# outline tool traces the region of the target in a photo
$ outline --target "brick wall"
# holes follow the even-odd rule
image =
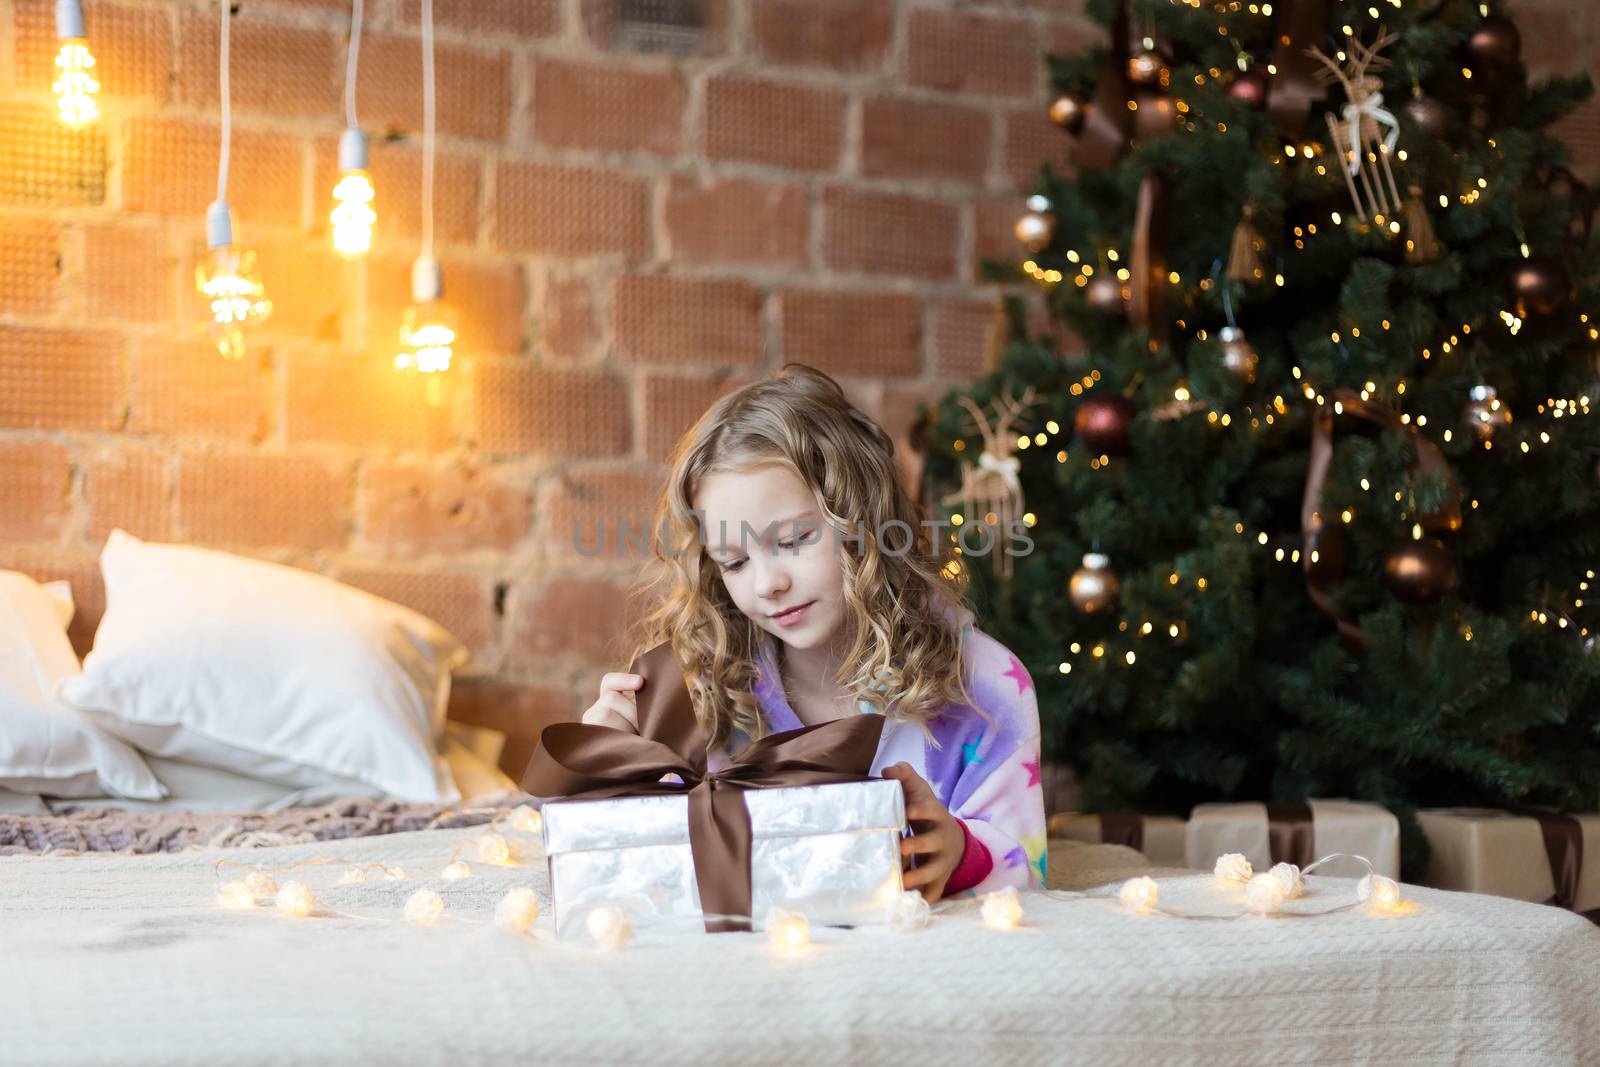
[[[491,724],[573,714],[587,702],[601,668],[623,666],[624,590],[638,561],[575,553],[571,525],[647,520],[673,440],[722,391],[793,358],[834,372],[862,406],[902,434],[918,402],[981,371],[993,296],[974,279],[979,258],[1012,255],[1018,191],[1063,142],[1044,117],[1043,47],[1072,48],[1096,37],[1077,0],[703,0],[704,27],[687,38],[639,31],[618,0],[438,0],[438,247],[463,328],[460,356],[437,404],[387,367],[420,225],[418,0],[369,0],[358,92],[379,196],[378,249],[367,264],[345,265],[329,252],[322,231],[335,165],[348,5],[342,0],[242,0],[233,35],[234,146],[230,194],[244,243],[255,247],[276,309],[240,364],[219,360],[200,333],[192,279],[218,142],[216,6],[191,0],[85,2],[103,85],[101,125],[78,135],[58,127],[49,93],[54,7],[45,0],[0,0],[0,565],[73,580],[82,608],[72,636],[85,651],[102,605],[95,554],[110,528],[232,550],[316,569],[434,615],[473,648],[473,663],[457,694],[457,716]],[[1580,70],[1600,52],[1600,13],[1573,14],[1564,0],[1523,0],[1525,50],[1540,69]],[[1600,112],[1592,106],[1563,127],[1589,172],[1600,162]]]

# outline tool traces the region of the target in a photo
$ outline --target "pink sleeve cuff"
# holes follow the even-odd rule
[[[979,884],[989,875],[993,868],[992,856],[986,846],[972,834],[964,820],[957,819],[965,838],[964,848],[961,860],[947,882],[944,891],[946,897],[962,892]]]

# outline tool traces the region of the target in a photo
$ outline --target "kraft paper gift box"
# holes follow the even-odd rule
[[[902,789],[897,781],[879,780],[804,787],[747,790],[744,795],[752,830],[750,865],[752,914],[757,926],[772,905],[797,912],[814,924],[863,924],[883,921],[901,891],[900,838],[905,822]],[[690,930],[702,927],[702,907],[690,841],[688,797],[683,794],[547,803],[543,806],[543,830],[557,932],[561,937],[583,929],[584,918],[596,907],[617,906],[640,928]]]
[[[1455,808],[1420,810],[1418,820],[1431,849],[1425,883],[1436,888],[1489,894],[1535,902],[1557,904],[1600,920],[1600,814],[1563,814],[1544,811]]]
[[[1187,866],[1210,871],[1221,854],[1241,853],[1261,872],[1282,861],[1303,867],[1333,853],[1357,854],[1369,860],[1377,873],[1397,880],[1400,866],[1398,818],[1378,804],[1316,799],[1303,802],[1278,804],[1246,803],[1201,804],[1194,808],[1187,823],[1185,847]],[[1357,861],[1342,858],[1319,869],[1322,874],[1351,877],[1363,877],[1368,871]]]
[[[1122,812],[1092,813],[1069,812],[1052,815],[1048,824],[1049,836],[1093,844],[1116,844],[1128,846],[1142,853],[1156,866],[1186,867],[1185,820],[1172,816],[1135,814]]]

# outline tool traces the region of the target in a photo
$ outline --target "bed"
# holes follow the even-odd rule
[[[468,826],[299,845],[152,854],[0,857],[0,995],[9,1008],[0,1061],[34,1065],[379,1063],[391,1066],[455,1063],[955,1063],[1268,1064],[1369,1062],[1578,1064],[1600,1062],[1600,930],[1569,912],[1514,901],[1407,887],[1412,913],[1384,919],[1356,910],[1318,917],[1206,922],[1126,915],[1110,900],[1027,895],[1021,928],[990,930],[964,904],[919,930],[820,930],[805,949],[778,949],[758,934],[674,935],[643,933],[615,952],[487,926],[496,902],[510,886],[546,887],[537,836],[510,834],[520,865],[475,868],[472,878],[446,883],[432,874],[482,830]],[[323,901],[350,916],[287,918],[269,909],[229,912],[214,904],[218,861],[273,868],[325,860],[302,871]],[[1064,891],[1111,884],[1150,868],[1139,853],[1117,846],[1055,841],[1050,852],[1050,885]],[[1203,909],[1227,904],[1207,874],[1157,869],[1165,905]],[[428,928],[396,921],[406,897],[422,885],[443,894],[446,916]],[[401,865],[413,879],[333,885],[344,864]],[[1351,882],[1326,878],[1304,903],[1315,907],[1349,896]]]

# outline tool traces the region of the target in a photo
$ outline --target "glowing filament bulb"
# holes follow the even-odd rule
[[[1395,881],[1381,875],[1371,874],[1361,879],[1357,886],[1357,897],[1366,903],[1369,910],[1379,914],[1394,914],[1400,910],[1402,901],[1399,886]]]
[[[780,908],[774,907],[768,911],[763,924],[772,943],[784,947],[795,948],[802,947],[810,942],[809,926],[803,915]]]
[[[413,304],[407,311],[399,333],[399,349],[394,360],[395,370],[408,374],[437,375],[449,369],[457,334],[451,312],[439,302],[442,292],[442,272],[437,260],[431,256],[421,256],[414,262],[412,277]],[[437,403],[437,379],[430,377],[429,401]]]
[[[208,252],[204,261],[196,269],[196,287],[206,304],[210,319],[210,329],[220,354],[231,360],[242,359],[244,352],[243,327],[266,320],[272,309],[271,301],[266,298],[264,286],[256,272],[256,257],[253,251],[239,249],[233,245],[231,211],[225,201],[218,200],[211,204],[206,217]]]
[[[54,62],[57,73],[51,89],[56,93],[59,116],[62,122],[70,128],[79,129],[95,122],[99,115],[95,94],[102,88],[92,73],[96,62],[83,37],[75,37],[62,42]]]
[[[372,230],[377,218],[373,205],[375,192],[367,167],[367,142],[360,130],[352,127],[344,131],[339,142],[339,160],[340,176],[332,192],[335,203],[329,218],[331,239],[336,252],[347,260],[367,255],[372,245]]]
[[[1009,887],[987,895],[983,900],[980,911],[983,922],[992,928],[1007,929],[1016,927],[1020,924],[1022,916],[1022,907],[1019,895],[1015,887]]]

